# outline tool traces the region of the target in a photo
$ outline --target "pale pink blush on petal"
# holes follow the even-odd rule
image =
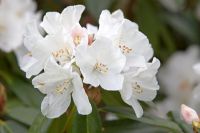
[[[88,37],[88,45],[91,45],[94,41],[94,34],[89,34]]]
[[[83,38],[85,34],[83,34],[87,31],[85,29],[79,26],[75,26],[72,30],[71,34],[75,45],[77,46],[78,45],[81,43],[81,39]]]

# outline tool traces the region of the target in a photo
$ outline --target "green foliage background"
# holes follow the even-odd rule
[[[31,81],[27,80],[24,73],[20,71],[14,53],[7,54],[0,51],[0,81],[6,88],[7,99],[4,113],[0,115],[0,133],[79,133],[191,133],[193,129],[180,120],[180,115],[174,112],[169,112],[168,119],[162,119],[146,114],[142,118],[138,119],[136,118],[132,109],[121,101],[120,95],[116,92],[107,92],[101,91],[101,103],[97,105],[93,102],[93,112],[87,116],[82,116],[77,113],[76,108],[72,105],[67,113],[56,119],[46,119],[40,112],[40,104],[43,97],[31,84]],[[180,8],[177,12],[172,11],[160,4],[159,0],[37,0],[38,6],[38,10],[41,10],[44,14],[48,11],[62,11],[67,5],[82,4],[86,6],[86,10],[81,21],[81,24],[91,23],[97,26],[99,15],[103,9],[108,9],[112,11],[119,9],[123,10],[125,17],[137,23],[138,23],[140,30],[147,35],[155,51],[155,56],[159,58],[162,62],[164,64],[171,54],[178,50],[183,50],[192,44],[200,44],[200,18],[197,17],[196,10],[199,0],[176,0]],[[121,119],[112,121],[105,121],[105,115],[108,112],[112,112],[118,115]],[[152,107],[152,103],[144,104],[145,109]],[[154,100],[159,100],[163,98],[163,94],[159,93],[158,97]]]

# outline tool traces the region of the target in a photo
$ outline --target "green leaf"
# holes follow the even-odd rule
[[[175,41],[172,37],[166,25],[163,21],[163,20],[161,16],[163,15],[158,12],[160,12],[160,8],[152,1],[154,0],[144,1],[140,0],[142,1],[138,1],[138,4],[135,12],[136,20],[139,26],[141,31],[147,36],[155,51],[156,56],[163,60],[173,52],[175,51]]]
[[[17,122],[12,120],[10,120],[6,121],[7,124],[10,129],[13,129],[11,130],[16,132],[14,133],[27,133],[28,130],[27,129],[25,126]]]
[[[104,132],[105,133],[162,133],[167,132],[167,130],[163,128],[161,128],[150,126],[146,124],[142,123],[139,123],[135,121],[127,119],[119,119],[121,120],[108,121],[104,122],[104,128],[103,126]]]
[[[47,133],[48,128],[50,125],[52,121],[52,120],[47,118],[40,113],[39,115],[38,113],[38,115],[34,121],[31,127],[30,128],[28,133]]]
[[[51,124],[49,128],[48,129],[48,133],[63,133],[65,129],[65,127],[67,120],[67,116],[68,115],[64,114],[58,118],[54,119]]]
[[[182,129],[175,123],[169,120],[162,119],[154,117],[146,116],[144,115],[143,117],[139,118],[138,118],[135,116],[132,108],[122,107],[106,107],[104,108],[103,109],[103,110],[112,112],[117,114],[123,117],[137,121],[143,123],[148,124],[154,126],[165,128],[169,130],[169,131],[173,131],[175,133],[183,133]]]
[[[89,11],[94,18],[98,19],[100,14],[102,10],[107,9],[111,6],[110,5],[115,1],[113,0],[86,0],[86,6]]]
[[[34,89],[32,85],[25,80],[20,78],[21,77],[14,77],[17,75],[12,75],[8,73],[5,75],[9,76],[9,80],[6,81],[7,84],[9,88],[23,103],[27,105],[37,107],[35,108],[40,108],[40,106],[42,99],[43,96],[42,95],[37,89]]]
[[[22,107],[18,107],[12,108],[7,110],[7,114],[12,118],[25,124],[30,125],[31,125],[33,121],[39,112],[39,111],[34,108],[29,107],[25,107],[21,106]]]
[[[188,133],[192,132],[192,126],[187,124],[183,121],[180,119],[180,114],[176,112],[170,112],[167,114],[170,119],[178,124],[179,124],[179,125],[183,130],[184,132]]]
[[[163,15],[167,23],[169,23],[175,31],[182,35],[186,38],[190,40],[191,42],[195,42],[194,43],[199,41],[199,34],[198,27],[199,29],[198,25],[191,16],[189,17],[182,15],[164,14],[166,15]]]
[[[88,115],[82,115],[78,114],[78,112],[75,113],[73,118],[72,129],[72,133],[99,133],[103,132],[101,130],[102,127],[100,118],[99,113],[95,104],[91,102],[92,104],[92,113]]]
[[[8,126],[6,122],[0,120],[0,133],[13,133],[13,132]]]
[[[154,49],[158,50],[160,49],[159,42],[159,31],[162,24],[161,23],[158,16],[157,17],[157,12],[155,6],[154,6],[152,1],[151,0],[145,1],[141,0],[137,2],[139,3],[138,4],[136,10],[135,15],[141,31],[146,34],[146,35],[149,39]],[[156,51],[154,52],[158,52],[160,51]]]
[[[103,102],[107,105],[120,106],[126,105],[122,100],[120,95],[119,92],[112,92],[106,91],[101,89],[102,98]]]

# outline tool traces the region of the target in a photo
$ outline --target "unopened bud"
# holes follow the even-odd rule
[[[183,117],[183,118],[185,121],[186,122],[189,124],[192,124],[194,122],[199,122],[199,118],[196,112],[196,111],[189,107],[183,104],[181,106],[181,114]]]

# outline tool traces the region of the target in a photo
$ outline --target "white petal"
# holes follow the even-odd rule
[[[60,30],[61,30],[60,13],[56,12],[47,12],[44,17],[42,23],[40,24],[48,34],[54,34]]]
[[[22,71],[27,72],[31,66],[35,64],[37,61],[36,59],[31,56],[27,54],[26,55],[22,57],[21,65],[20,66],[21,70],[24,70]]]
[[[77,5],[73,6],[69,6],[65,8],[61,14],[62,23],[67,30],[69,31],[72,27],[78,23],[79,23],[79,21],[83,12],[85,8],[83,5]]]
[[[54,91],[56,87],[58,82],[61,81],[62,81],[66,78],[68,77],[63,77],[61,74],[61,76],[57,73],[51,73],[47,72],[49,73],[43,73],[39,75],[34,78],[33,77],[32,83],[34,86],[34,88],[38,88],[42,93],[46,94],[50,93]]]
[[[119,9],[117,10],[112,13],[112,17],[120,20],[124,18],[124,16],[122,10]]]
[[[130,67],[140,67],[138,68],[142,67],[145,68],[146,66],[146,61],[144,57],[145,56],[137,55],[132,55],[134,56],[129,56],[131,57],[127,56],[126,67],[125,65],[126,68],[124,69],[128,69]]]
[[[25,56],[28,52],[28,51],[23,45],[21,46],[14,50],[14,51],[16,55],[19,66],[22,67],[24,65],[23,60],[24,54]]]
[[[27,69],[26,73],[26,77],[29,78],[34,75],[36,75],[40,73],[43,69],[44,68],[44,64],[46,60],[42,60],[38,61],[33,64]]]
[[[44,73],[39,74],[39,75],[34,78],[33,78],[32,82],[35,88],[38,88],[42,93],[47,94],[53,92],[56,87],[59,82],[62,82],[67,79],[71,78],[71,68],[67,68],[65,69],[60,66],[56,64],[55,60],[52,58],[51,57],[49,61],[47,61],[46,67],[45,65]]]
[[[71,100],[71,98],[70,93],[65,93],[61,94],[50,94],[45,97],[42,102],[41,106],[41,110],[44,116],[48,117],[49,118],[56,118],[60,116],[65,112],[66,112],[66,111],[70,104]]]
[[[100,82],[98,78],[98,76],[93,73],[83,73],[82,71],[83,77],[84,77],[83,82],[87,84],[91,84],[92,86],[97,87],[99,86]]]
[[[131,98],[132,94],[132,89],[129,83],[126,83],[124,79],[123,87],[120,91],[121,96],[122,94],[123,99],[127,100]]]
[[[89,35],[90,34],[96,34],[98,30],[98,27],[95,26],[90,24],[87,24],[86,27]]]
[[[143,33],[138,30],[138,28],[137,24],[126,19],[122,22],[124,23],[121,25],[117,35],[115,37],[114,42],[115,40],[115,45],[119,46],[120,45],[127,47],[130,49],[132,49],[128,52],[129,53],[125,52],[125,55],[131,57],[133,55],[137,55],[144,56],[145,60],[148,61],[149,61],[150,57],[151,59],[153,55],[153,50],[147,38]]]
[[[35,44],[36,45],[37,45],[40,39],[41,41],[43,38],[39,31],[37,22],[35,21],[31,21],[33,22],[29,22],[26,27],[27,27],[26,30],[25,34],[23,35],[25,36],[24,39],[24,44],[26,48],[30,51],[31,51]]]
[[[90,47],[89,52],[90,52],[92,56],[96,57],[98,61],[107,65],[109,69],[112,73],[120,73],[123,69],[125,65],[126,61],[126,57],[122,54],[119,48],[113,45],[112,46],[112,41],[110,39],[103,37],[98,37],[100,38],[96,39],[94,43]]]
[[[122,75],[118,74],[118,75],[116,74],[114,75],[106,75],[100,76],[100,86],[106,90],[120,90],[122,89],[124,77]]]
[[[148,63],[147,66],[149,68],[140,73],[140,77],[152,77],[156,75],[160,66],[160,61],[156,58],[154,56],[152,63]]]
[[[89,53],[88,55],[88,51],[86,51],[87,49],[85,47],[81,46],[79,47],[78,47],[75,55],[75,59],[77,64],[80,68],[81,72],[83,76],[83,82],[89,84],[90,84],[96,87],[99,85],[99,82],[96,75],[93,72],[93,66],[95,65],[95,61]]]
[[[121,10],[114,11],[112,15],[108,10],[103,10],[100,15],[99,22],[99,30],[97,34],[97,36],[104,36],[110,38],[117,34],[120,27],[119,27],[122,23],[124,19],[124,18],[123,14]]]
[[[124,101],[131,106],[132,106],[132,107],[134,110],[137,117],[138,118],[142,117],[143,113],[143,110],[140,104],[137,100],[132,97],[131,99]]]
[[[142,88],[150,90],[159,90],[160,86],[159,88],[158,82],[155,76],[153,77],[143,78],[139,78],[137,79],[137,83],[141,85]]]
[[[74,88],[72,93],[72,97],[79,113],[79,114],[86,115],[90,114],[92,110],[92,108],[87,95],[83,87],[82,81],[79,75],[77,74],[75,74],[74,77],[73,82],[72,80]]]
[[[155,90],[142,89],[144,90],[140,93],[134,92],[134,89],[133,92],[133,96],[137,99],[143,101],[151,101],[156,97],[157,93],[157,91]]]

